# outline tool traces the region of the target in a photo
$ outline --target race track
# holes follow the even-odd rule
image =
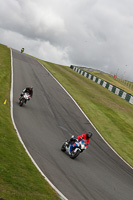
[[[42,171],[61,193],[63,193],[66,198],[70,200],[133,200],[133,170],[122,161],[108,146],[101,138],[80,110],[69,96],[48,72],[33,58],[14,50],[13,51],[13,113],[15,124],[26,147],[37,164]],[[70,159],[69,156],[64,153],[60,150],[61,146],[67,137],[68,140],[73,133],[76,136],[84,133],[87,131],[92,131],[93,137],[87,150],[82,153],[74,160]],[[18,99],[21,92],[26,86],[33,86],[34,90],[33,98],[22,107],[18,106]]]

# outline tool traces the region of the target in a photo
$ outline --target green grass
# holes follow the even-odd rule
[[[0,44],[0,148],[0,197],[5,199],[16,200],[31,200],[35,199],[40,200],[52,200],[59,199],[58,196],[40,174],[33,164],[30,159],[27,155],[17,136],[11,121],[10,112],[10,84],[11,80],[10,67],[10,50],[6,47]],[[45,66],[59,81],[67,90],[74,98],[99,131],[112,147],[133,167],[133,106],[126,101],[122,99],[118,96],[92,81],[75,72],[68,67],[54,64],[49,62],[41,61]],[[6,105],[4,105],[5,98],[7,101]]]
[[[16,132],[13,127],[10,115],[10,86],[11,78],[10,49],[3,45],[0,45],[0,197],[1,197],[7,200],[31,200],[35,199],[40,200],[55,200],[60,198],[58,196],[49,185],[38,171],[31,161],[17,137]],[[4,104],[5,99],[7,99],[7,103]]]
[[[118,96],[94,82],[79,74],[68,67],[55,64],[39,60],[56,78],[66,89],[73,97],[97,129],[106,140],[118,153],[122,157],[133,167],[133,105],[132,105]],[[110,78],[108,75],[107,79],[109,80]]]

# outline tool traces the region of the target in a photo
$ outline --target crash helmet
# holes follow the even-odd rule
[[[91,132],[87,132],[86,137],[87,139],[92,137],[92,133]]]

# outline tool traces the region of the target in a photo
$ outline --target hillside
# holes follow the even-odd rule
[[[133,167],[133,122],[132,124],[133,118],[133,106],[113,93],[102,87],[96,83],[79,74],[68,67],[63,66],[39,60],[56,78],[65,88],[69,92],[79,105],[100,133],[106,140],[117,152],[122,157]]]
[[[2,198],[6,200],[34,200],[32,199],[43,200],[45,199],[50,200],[55,200],[59,199],[58,195],[57,195],[45,180],[35,166],[34,166],[19,140],[16,132],[13,126],[10,113],[10,97],[11,75],[11,68],[10,49],[5,46],[0,44],[0,199]],[[6,105],[4,103],[6,99]]]
[[[52,200],[60,198],[58,196],[40,174],[33,164],[19,141],[15,130],[14,129],[10,115],[10,97],[11,75],[11,70],[10,49],[3,45],[0,45],[0,115],[0,160],[1,158],[0,167],[0,197],[11,200],[36,199],[40,200],[47,199]],[[39,60],[59,81],[73,97],[95,126],[100,133],[113,148],[132,166],[133,166],[133,119],[133,106],[124,100],[92,81],[78,74],[66,66],[59,65],[52,63]],[[129,88],[125,86],[127,90]],[[6,99],[6,105],[4,103]],[[103,76],[102,74],[99,75]]]

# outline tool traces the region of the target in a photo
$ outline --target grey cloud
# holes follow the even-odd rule
[[[31,0],[16,0],[12,1],[8,0],[0,0],[1,7],[0,8],[0,42],[4,43],[17,49],[20,49],[23,45],[27,52],[34,55],[51,62],[68,65],[73,64],[92,67],[111,73],[116,73],[117,69],[119,72],[119,76],[123,76],[122,75],[126,69],[125,78],[133,81],[132,75],[133,71],[133,60],[132,56],[133,44],[133,12],[132,14],[133,1],[119,0],[68,0],[37,0],[39,1]]]
[[[32,1],[15,1],[12,5],[9,0],[7,5],[7,1],[4,1],[3,6],[2,5],[0,15],[1,19],[3,18],[0,23],[0,27],[4,29],[19,33],[20,34],[24,35],[26,37],[34,39],[49,40],[49,38],[54,38],[61,35],[61,34],[65,32],[64,22],[62,18],[52,9],[48,7],[48,9],[46,6],[42,7],[43,6],[38,6],[39,0],[38,2]],[[4,10],[8,10],[8,15],[5,15]],[[4,6],[5,9],[3,9]]]

